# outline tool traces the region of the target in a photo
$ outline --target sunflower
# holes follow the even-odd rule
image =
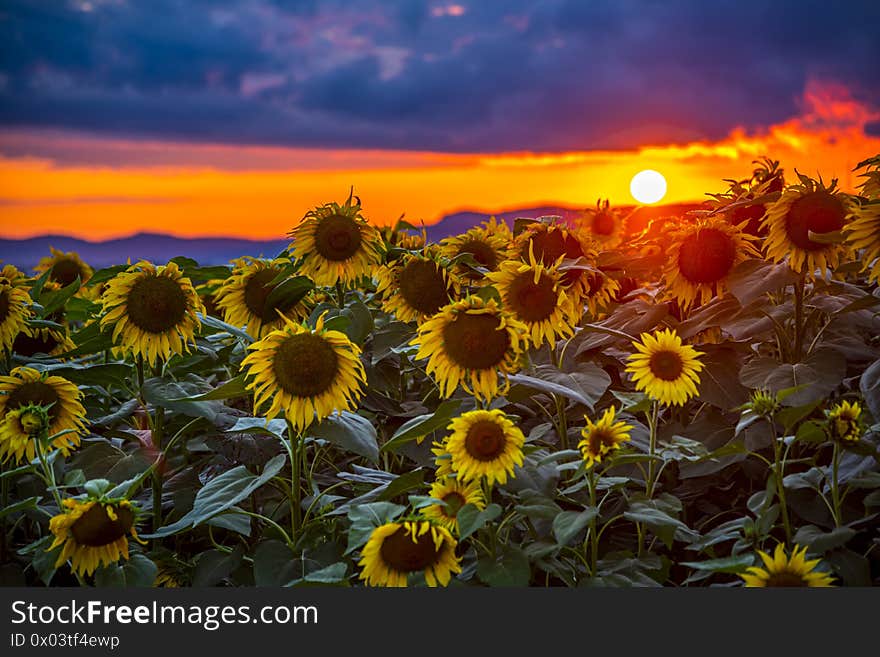
[[[640,342],[632,343],[638,352],[630,356],[626,371],[632,374],[638,390],[644,390],[648,396],[663,404],[682,405],[690,398],[697,394],[696,386],[699,382],[698,372],[702,370],[703,364],[698,358],[704,354],[689,345],[683,345],[680,337],[671,328],[660,331],[655,331],[653,335],[642,333]]]
[[[440,241],[440,246],[444,255],[452,260],[464,254],[469,254],[479,266],[491,272],[496,270],[505,258],[508,247],[512,237],[509,228],[505,222],[498,223],[494,217],[480,225],[472,228],[462,234],[448,237]],[[474,280],[481,278],[482,274],[473,268],[465,264],[460,264],[457,271],[461,276]]]
[[[11,349],[14,341],[21,331],[26,330],[26,323],[31,314],[30,307],[32,300],[28,292],[20,285],[24,275],[12,265],[5,265],[0,272],[0,354],[7,352]]]
[[[435,477],[438,480],[449,475],[453,475],[454,473],[452,466],[451,456],[446,447],[447,441],[446,437],[441,441],[436,441],[432,443],[431,451],[434,456],[434,463],[436,468]]]
[[[880,199],[880,154],[861,162],[856,166],[856,170],[863,169],[863,172],[859,174],[859,178],[865,178],[858,187],[862,196],[874,200]]]
[[[588,273],[586,280],[587,288],[581,299],[586,305],[592,317],[596,318],[602,313],[607,311],[611,303],[615,302],[621,289],[621,285],[618,281],[598,269],[596,272]]]
[[[80,434],[84,433],[86,412],[81,402],[82,394],[74,384],[60,376],[49,375],[28,367],[17,367],[7,376],[0,376],[0,458],[4,462],[14,456],[16,462],[33,460],[36,453],[35,432],[38,428],[33,421],[33,413],[28,411],[36,406],[46,410],[49,419],[48,437],[64,432],[52,440],[52,446],[66,456],[70,450],[80,445]]]
[[[826,426],[832,439],[844,442],[858,442],[863,434],[863,429],[860,418],[862,409],[858,402],[851,403],[844,401],[835,406],[827,412]]]
[[[607,199],[603,202],[600,198],[595,209],[589,209],[584,212],[580,221],[581,225],[598,244],[607,249],[618,245],[623,237],[624,222],[619,211],[610,207],[610,203]]]
[[[219,312],[223,313],[224,321],[229,324],[247,328],[248,334],[255,339],[261,339],[270,332],[284,326],[282,315],[296,322],[302,321],[309,316],[312,308],[306,296],[296,302],[267,303],[271,294],[281,283],[272,283],[290,262],[286,259],[276,259],[272,261],[266,261],[255,258],[246,257],[237,260],[229,278],[225,280],[214,295],[214,302]]]
[[[466,504],[471,504],[481,510],[485,508],[486,504],[479,479],[468,482],[461,482],[456,477],[447,475],[438,478],[432,485],[429,493],[430,497],[441,500],[444,504],[433,504],[422,509],[423,515],[456,535],[458,534],[458,524],[457,515],[459,510]]]
[[[547,267],[556,265],[560,259],[576,260],[582,257],[594,262],[597,254],[590,241],[581,232],[572,230],[568,226],[556,222],[547,224],[541,221],[531,222],[514,240],[511,249],[511,259],[519,259],[528,263],[531,253]],[[573,295],[586,296],[589,286],[588,280],[589,271],[573,268],[565,270],[562,279],[563,285],[570,288]]]
[[[682,308],[686,309],[695,303],[704,305],[714,296],[723,294],[727,278],[736,265],[748,258],[759,257],[759,253],[751,243],[753,237],[746,234],[720,217],[707,217],[682,226],[670,235],[671,243],[668,249],[663,274],[664,282],[668,294],[677,300]]]
[[[580,309],[573,298],[567,294],[561,281],[561,273],[553,266],[546,266],[535,261],[534,254],[530,254],[530,262],[506,261],[502,264],[499,271],[488,274],[487,278],[495,284],[501,296],[504,308],[527,327],[523,346],[540,347],[545,341],[552,347],[559,337],[570,337],[574,332],[573,326],[580,320]]]
[[[422,572],[427,584],[431,587],[448,585],[453,573],[461,573],[460,558],[455,553],[457,542],[446,528],[434,524],[427,520],[420,519],[408,521],[387,523],[374,529],[362,550],[362,555],[358,565],[363,567],[359,577],[371,586],[407,587],[409,574]]]
[[[853,250],[864,249],[862,260],[864,264],[862,271],[870,270],[868,281],[880,282],[880,200],[859,205],[855,203],[850,204],[850,211],[848,216],[851,220],[846,230],[848,243]]]
[[[442,266],[437,248],[428,248],[421,254],[405,254],[395,261],[377,268],[374,275],[377,281],[376,293],[382,296],[382,306],[385,311],[396,316],[400,320],[405,322],[414,321],[421,323],[438,312],[442,307],[448,304],[458,295],[460,288],[459,277]]]
[[[359,358],[360,348],[339,331],[325,329],[323,313],[313,331],[286,318],[284,328],[273,331],[247,348],[252,351],[242,362],[242,369],[247,368],[247,389],[254,390],[254,409],[258,410],[271,400],[267,415],[270,420],[283,411],[287,420],[299,430],[305,429],[316,419],[320,421],[335,411],[352,409],[363,392],[360,386],[366,382],[364,367]]]
[[[82,260],[76,252],[63,252],[50,246],[51,256],[42,257],[34,270],[38,275],[51,270],[48,280],[60,287],[65,287],[73,283],[79,277],[81,285],[85,285],[93,273],[92,268]]]
[[[513,473],[516,465],[522,466],[524,458],[523,452],[524,436],[521,430],[499,409],[470,411],[454,419],[447,428],[452,432],[446,440],[446,449],[451,457],[451,468],[457,475],[458,479],[467,482],[485,477],[489,485],[496,483],[504,484]]]
[[[29,358],[38,354],[45,354],[51,356],[57,356],[77,348],[64,329],[38,328],[25,326],[15,338],[11,350],[17,355]]]
[[[499,391],[498,374],[504,375],[505,383],[501,390],[506,391],[509,386],[506,375],[519,369],[522,336],[526,331],[526,326],[502,310],[494,299],[486,301],[476,296],[471,296],[445,306],[432,318],[421,325],[411,344],[419,344],[416,359],[428,358],[426,371],[436,379],[442,395],[447,398],[453,394],[460,383],[467,392],[480,399],[489,400]]]
[[[364,275],[369,275],[374,264],[379,261],[379,248],[381,237],[378,231],[363,218],[359,200],[353,203],[350,196],[345,204],[329,203],[309,211],[298,226],[288,234],[293,238],[291,249],[294,256],[302,259],[300,273],[311,278],[317,285],[332,286],[338,283],[348,286]]]
[[[801,184],[788,186],[778,200],[767,209],[763,224],[768,230],[766,245],[767,256],[777,263],[787,258],[792,270],[814,278],[817,270],[824,274],[826,269],[836,267],[842,254],[846,251],[846,245],[841,243],[821,243],[810,238],[810,232],[818,234],[839,231],[844,228],[848,210],[846,195],[836,191],[836,180],[827,188],[821,183],[802,175]]]
[[[765,567],[753,566],[739,576],[744,580],[746,587],[829,587],[833,586],[833,577],[827,573],[813,570],[820,563],[819,559],[807,561],[805,558],[807,547],[801,548],[795,544],[792,556],[788,558],[783,544],[779,543],[776,547],[773,557],[762,551],[757,551]]]
[[[175,262],[159,267],[147,261],[141,261],[111,279],[102,297],[103,313],[100,322],[101,329],[112,328],[112,338],[122,353],[144,358],[153,367],[157,360],[166,360],[174,354],[189,353],[189,342],[194,340],[194,333],[201,325],[197,313],[204,313],[204,308],[189,278],[185,277]]]
[[[70,559],[73,572],[90,576],[100,565],[109,566],[129,557],[128,534],[140,542],[135,526],[137,510],[127,499],[103,499],[90,497],[82,500],[69,498],[62,501],[62,512],[50,519],[50,531],[56,536],[49,550],[63,546],[55,564],[56,569]]]
[[[632,425],[622,421],[616,421],[616,411],[615,407],[609,407],[604,413],[600,419],[594,423],[585,415],[586,425],[582,431],[583,440],[577,443],[587,467],[590,468],[612,452],[620,449],[623,443],[630,440],[630,433],[633,429]]]

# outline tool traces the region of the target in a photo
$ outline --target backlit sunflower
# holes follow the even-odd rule
[[[588,288],[582,298],[582,302],[586,304],[588,310],[593,318],[597,318],[600,314],[606,312],[611,304],[615,301],[621,289],[621,285],[617,280],[598,270],[596,272],[590,273],[586,276],[586,281]]]
[[[64,330],[51,328],[38,328],[25,326],[16,337],[12,346],[12,352],[19,356],[30,357],[40,354],[55,356],[71,351],[77,347]]]
[[[504,259],[511,239],[510,229],[505,222],[498,223],[493,216],[489,221],[485,222],[480,226],[476,226],[461,234],[444,238],[440,243],[443,254],[451,260],[463,254],[469,254],[477,264],[491,272],[496,270]],[[470,266],[460,264],[457,273],[466,278],[474,280],[481,278],[481,274]]]
[[[31,314],[30,308],[32,301],[27,291],[21,286],[22,274],[13,265],[6,265],[0,272],[0,355],[10,350],[16,337],[26,328],[26,323]]]
[[[453,535],[458,535],[458,524],[457,515],[459,510],[467,504],[471,504],[481,510],[485,508],[486,504],[481,485],[478,479],[468,482],[459,481],[456,477],[447,475],[438,478],[431,486],[429,496],[442,501],[445,504],[433,504],[422,509],[424,516],[449,530]]]
[[[391,263],[377,268],[374,275],[377,281],[376,293],[382,296],[382,306],[385,311],[396,316],[400,320],[405,322],[416,321],[421,323],[435,314],[457,296],[460,289],[460,283],[457,276],[442,265],[437,250],[428,248],[421,254],[405,254]]]
[[[766,245],[767,256],[775,262],[781,262],[787,258],[791,269],[814,279],[817,269],[822,277],[827,268],[835,268],[847,247],[842,243],[826,243],[815,241],[809,237],[810,232],[818,234],[839,231],[844,228],[848,211],[846,195],[836,191],[836,180],[828,187],[806,176],[801,175],[801,184],[788,186],[778,200],[768,207],[763,224],[768,230]]]
[[[849,217],[851,221],[846,229],[847,241],[851,248],[855,250],[864,249],[861,259],[863,264],[863,271],[869,270],[868,281],[880,282],[880,200],[872,202],[860,204],[852,203],[850,207]]]
[[[858,402],[849,403],[848,401],[842,401],[827,412],[826,426],[832,440],[847,442],[858,442],[864,431],[860,418],[862,409]]]
[[[869,199],[875,200],[880,199],[880,154],[861,162],[856,166],[856,170],[863,169],[863,172],[858,176],[865,179],[858,185],[861,195]]]
[[[362,550],[362,555],[358,565],[362,567],[359,577],[371,586],[407,587],[409,575],[422,572],[429,587],[446,586],[450,581],[453,573],[461,573],[460,558],[455,553],[457,542],[446,528],[434,524],[427,520],[413,520],[409,521],[386,523],[374,529]]]
[[[573,260],[584,258],[591,262],[595,261],[596,253],[589,239],[579,231],[573,230],[561,223],[547,223],[536,221],[529,224],[514,240],[511,251],[511,259],[519,259],[525,262],[529,261],[530,253],[534,253],[535,258],[548,267],[556,265],[560,259]],[[562,284],[570,289],[572,296],[584,296],[588,291],[588,271],[574,268],[565,270],[562,279]]]
[[[560,337],[570,337],[574,332],[573,326],[580,320],[580,308],[572,297],[567,294],[561,281],[561,273],[553,266],[546,266],[536,261],[534,255],[530,253],[530,262],[514,261],[505,261],[497,272],[489,273],[486,277],[494,283],[502,299],[504,309],[525,325],[524,346],[538,347],[546,342],[552,347]]]
[[[285,258],[267,261],[254,258],[247,257],[237,260],[230,276],[214,294],[214,301],[225,322],[238,327],[246,327],[248,334],[255,339],[261,339],[270,332],[284,326],[282,315],[296,322],[300,322],[309,316],[312,308],[307,296],[292,303],[288,300],[280,302],[273,300],[269,303],[271,294],[282,282],[272,283],[289,263]]]
[[[584,416],[587,423],[581,433],[583,438],[577,446],[581,452],[587,468],[590,468],[612,452],[620,449],[623,443],[630,440],[630,433],[634,427],[623,421],[616,421],[616,411],[615,407],[609,407],[595,424],[588,416]]]
[[[17,367],[7,376],[0,376],[0,460],[5,461],[14,457],[17,462],[33,460],[36,454],[35,432],[41,429],[35,421],[34,414],[22,411],[36,406],[45,409],[49,419],[48,437],[64,432],[52,441],[52,447],[61,451],[65,456],[80,444],[80,434],[84,433],[86,412],[81,402],[82,394],[76,386],[65,378],[40,372],[30,367]]]
[[[800,548],[796,545],[790,558],[786,554],[784,546],[781,542],[776,547],[773,557],[762,551],[757,551],[765,567],[753,566],[739,576],[745,581],[745,587],[832,587],[834,579],[830,574],[815,570],[821,559],[806,560],[806,547]]]
[[[632,374],[637,390],[643,390],[651,398],[668,405],[682,405],[690,398],[697,395],[698,373],[703,369],[703,364],[699,359],[703,354],[689,345],[682,344],[681,338],[670,328],[650,334],[643,333],[640,342],[632,343],[638,352],[630,356],[626,371]]]
[[[314,420],[320,421],[335,411],[351,410],[363,393],[361,387],[366,381],[364,368],[359,358],[360,348],[339,331],[325,329],[322,314],[313,331],[286,318],[284,328],[273,331],[247,348],[252,351],[242,362],[242,370],[246,369],[248,380],[247,389],[254,391],[254,407],[257,411],[271,401],[266,416],[270,419],[284,411],[285,418],[299,430],[306,429]]]
[[[504,484],[508,478],[513,476],[516,464],[522,466],[524,460],[523,447],[525,439],[521,430],[500,409],[470,411],[454,419],[447,428],[452,432],[446,440],[446,449],[451,457],[451,466],[460,481],[468,482],[485,476],[489,486],[495,483]]]
[[[618,245],[623,237],[624,221],[619,211],[610,207],[610,203],[607,199],[603,202],[600,198],[595,209],[586,210],[580,220],[581,224],[586,232],[604,249],[608,249]]]
[[[361,214],[360,202],[350,197],[345,204],[329,203],[309,211],[298,226],[288,234],[293,238],[292,252],[295,257],[303,259],[299,273],[309,277],[319,286],[333,286],[339,283],[348,287],[364,275],[369,275],[373,267],[379,260],[379,247],[381,240],[379,232],[366,221]]]
[[[79,277],[82,286],[88,281],[93,272],[92,268],[82,260],[76,252],[63,252],[50,246],[51,256],[42,257],[34,270],[38,275],[50,270],[49,281],[56,284],[60,287],[65,287],[71,284]]]
[[[752,237],[744,233],[736,226],[730,224],[721,217],[707,217],[682,226],[671,234],[663,275],[667,294],[676,299],[685,310],[695,303],[699,305],[707,303],[713,296],[723,295],[727,278],[736,265],[748,258],[759,257],[759,253],[751,243]]]
[[[444,398],[450,398],[460,384],[469,393],[480,399],[489,400],[500,390],[506,391],[509,386],[506,375],[519,369],[521,343],[527,327],[501,309],[493,298],[487,302],[476,296],[469,297],[445,306],[432,318],[421,325],[411,344],[419,344],[416,359],[428,358],[426,372],[435,378]],[[499,388],[499,374],[504,377],[505,383]]]
[[[173,354],[189,353],[189,343],[194,341],[194,332],[202,326],[196,313],[204,313],[204,308],[189,278],[185,277],[175,262],[159,267],[147,261],[141,261],[118,274],[108,282],[107,288],[102,296],[103,312],[100,322],[101,329],[112,328],[112,339],[123,354],[141,357],[153,367],[157,361],[167,361]]]
[[[50,519],[50,531],[56,536],[49,550],[63,546],[55,564],[56,569],[70,559],[72,571],[81,575],[91,575],[100,565],[109,566],[129,557],[128,534],[140,542],[135,526],[137,510],[127,499],[99,499],[90,497],[85,499],[68,498],[62,501],[62,512]]]

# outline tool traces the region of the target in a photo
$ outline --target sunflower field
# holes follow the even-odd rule
[[[880,156],[858,163],[858,193],[842,193],[835,182],[791,174],[769,159],[691,212],[642,224],[605,201],[570,220],[549,216],[506,223],[492,219],[434,244],[403,220],[388,228],[367,221],[357,196],[312,209],[291,231],[289,248],[272,258],[243,257],[225,266],[204,266],[185,256],[94,270],[76,254],[53,251],[30,273],[7,264],[0,273],[0,446],[2,477],[0,572],[5,585],[102,587],[335,586],[577,587],[582,586],[869,586],[880,581]]]

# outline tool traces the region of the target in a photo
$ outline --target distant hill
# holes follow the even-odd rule
[[[184,238],[161,234],[139,233],[132,236],[99,242],[91,242],[67,236],[50,235],[18,240],[0,238],[0,262],[13,264],[21,269],[30,271],[42,257],[50,254],[50,246],[63,251],[75,251],[95,269],[126,262],[129,258],[133,263],[142,259],[161,264],[176,256],[188,256],[203,265],[227,264],[232,259],[246,255],[273,257],[289,245],[289,239],[257,241],[232,238]],[[436,223],[425,227],[428,239],[434,243],[447,236],[460,233],[494,216],[512,227],[515,219],[519,217],[535,218],[545,215],[557,215],[568,221],[574,221],[584,209],[558,206],[541,206],[493,214],[475,211],[462,211],[447,215]],[[700,207],[696,204],[642,206],[629,218],[628,232],[640,231],[652,217],[678,215]],[[631,206],[618,208],[625,213],[633,210]]]

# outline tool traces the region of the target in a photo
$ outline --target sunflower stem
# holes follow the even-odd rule
[[[833,515],[836,528],[841,526],[841,502],[839,484],[839,461],[840,449],[839,445],[836,441],[833,448],[832,465],[831,489],[833,510]]]
[[[598,519],[598,514],[596,495],[596,485],[597,483],[594,468],[590,468],[587,474],[587,478],[590,502],[590,506],[597,510],[597,513],[590,522],[589,530],[590,550],[589,560],[591,577],[595,578],[597,573],[598,551],[598,535],[597,531]]]
[[[795,337],[793,359],[794,363],[800,362],[803,347],[804,331],[805,328],[803,324],[804,307],[805,273],[801,273],[800,278],[794,286],[795,316],[794,320],[795,324]]]
[[[562,397],[554,394],[557,412],[558,424],[558,429],[560,441],[560,446],[562,450],[567,450],[569,447],[567,432],[567,419],[565,413],[565,403]]]
[[[655,460],[657,433],[657,429],[659,413],[659,401],[652,401],[652,410],[650,416],[648,416],[649,426],[649,451],[648,472],[646,480],[646,495],[649,500],[653,497],[656,473],[655,468]]]
[[[780,511],[782,518],[787,543],[790,544],[792,539],[792,533],[783,481],[784,477],[785,460],[781,453],[780,441],[776,435],[776,429],[769,417],[767,422],[770,422],[774,443],[774,475],[777,494],[780,504]]]
[[[300,475],[301,457],[300,459],[301,439],[301,435],[289,420],[287,420],[288,438],[286,445],[291,465],[291,540],[295,543],[301,524],[301,496]]]
[[[152,479],[153,527],[153,532],[157,532],[162,524],[163,468],[157,467],[153,470]],[[157,452],[157,458],[161,461],[164,457],[162,450],[164,423],[164,407],[157,407],[152,432],[152,439],[153,445]]]
[[[336,290],[338,305],[339,309],[345,309],[345,292],[344,287],[341,281],[337,281],[336,286]]]
[[[136,361],[136,373],[138,385],[138,392],[141,397],[143,396],[144,376],[144,366],[143,357],[140,355],[138,355]]]
[[[44,473],[45,477],[48,483],[60,513],[62,509],[61,498],[58,490],[54,471],[54,467],[49,464],[43,449],[43,442],[46,438],[48,433],[46,429],[35,441],[36,452]]]

